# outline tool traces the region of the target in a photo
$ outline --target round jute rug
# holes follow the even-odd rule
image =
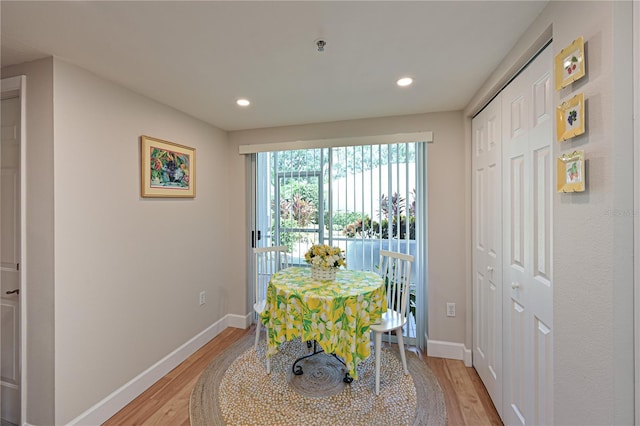
[[[383,347],[381,362],[382,366],[380,396],[374,395],[375,369],[373,355],[358,365],[358,378],[350,384],[343,384],[344,367],[330,355],[320,354],[301,362],[304,374],[299,376],[291,374],[291,367],[296,358],[309,352],[305,344],[299,340],[284,343],[277,354],[271,357],[271,374],[266,374],[265,359],[266,346],[263,339],[256,352],[253,348],[254,334],[248,334],[211,362],[196,383],[190,398],[190,418],[192,426],[233,425],[277,425],[281,424],[314,425],[446,425],[446,412],[443,395],[437,380],[426,364],[410,352],[406,352],[410,376],[404,376],[396,347]]]

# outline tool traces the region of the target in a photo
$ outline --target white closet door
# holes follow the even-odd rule
[[[498,411],[502,409],[502,388],[503,384],[502,369],[502,247],[501,160],[501,96],[499,95],[479,114],[472,120],[472,145],[473,189],[472,204],[474,228],[473,233],[473,293],[474,303],[473,364],[486,387]]]
[[[552,362],[553,329],[552,312],[553,307],[552,286],[552,197],[554,162],[552,155],[553,134],[552,49],[548,47],[502,92],[503,144],[503,222],[504,341],[503,368],[505,373],[502,416],[505,424],[553,424],[552,401],[553,397]]]

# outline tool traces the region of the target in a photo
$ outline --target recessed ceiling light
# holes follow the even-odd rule
[[[413,81],[413,79],[409,77],[405,77],[403,78],[399,78],[401,79],[397,80],[397,85],[403,87],[411,85]]]
[[[250,105],[250,101],[246,99],[242,98],[236,101],[237,105],[242,106],[248,106]]]

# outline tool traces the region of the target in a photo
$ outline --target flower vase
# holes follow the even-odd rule
[[[321,281],[333,281],[335,280],[337,268],[324,268],[316,265],[312,265],[311,270],[313,279]]]

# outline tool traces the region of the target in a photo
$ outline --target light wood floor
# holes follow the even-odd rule
[[[107,426],[134,425],[189,425],[189,400],[192,389],[204,369],[215,356],[223,352],[233,343],[247,334],[253,332],[253,328],[246,330],[228,328],[177,367],[103,424]],[[448,425],[503,425],[479,377],[474,369],[465,367],[462,361],[428,357],[416,348],[406,348],[417,354],[431,369],[437,378],[443,391],[447,410]]]

